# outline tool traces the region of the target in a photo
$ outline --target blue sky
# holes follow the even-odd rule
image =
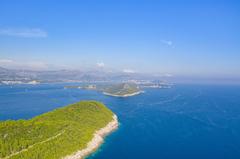
[[[148,0],[144,1],[140,0],[114,0],[110,1],[100,0],[79,1],[67,0],[56,1],[43,0],[39,1],[27,0],[0,0],[0,66],[11,67],[41,69],[60,68],[83,69],[101,67],[108,69],[123,70],[141,72],[169,74],[185,76],[204,77],[223,77],[240,78],[240,2],[228,0],[223,1],[187,0],[183,1],[175,0],[154,1]]]

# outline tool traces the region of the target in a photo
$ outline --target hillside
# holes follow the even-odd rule
[[[113,118],[113,113],[101,103],[94,101],[83,101],[77,103],[66,106],[38,116],[33,118],[29,120],[22,120],[12,121],[14,120],[4,121],[0,122],[0,158],[21,159],[34,159],[38,158],[49,159],[57,159],[73,154],[73,153],[86,147],[93,137],[95,132],[100,129],[106,126]]]

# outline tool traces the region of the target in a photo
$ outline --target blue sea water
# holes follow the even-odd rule
[[[64,84],[44,84],[42,85],[30,85],[0,86],[0,120],[15,119],[28,119],[40,114],[68,104],[83,100],[97,100],[102,102],[115,112],[119,118],[120,124],[119,129],[106,138],[105,142],[98,151],[87,159],[240,159],[240,86],[220,85],[211,86],[209,85],[179,85],[175,86],[171,89],[146,89],[144,94],[127,98],[118,98],[103,95],[99,92],[76,89],[63,89]]]

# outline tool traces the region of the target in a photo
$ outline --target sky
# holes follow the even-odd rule
[[[200,0],[160,0],[156,1],[152,0],[89,0],[85,1],[77,0],[43,0],[39,1],[29,0],[0,0],[0,66],[11,68],[52,69],[78,69],[101,68],[120,70],[131,73],[132,72],[157,73],[179,76],[189,76],[203,78],[209,77],[214,78],[236,78],[240,79],[240,2],[231,0],[220,1]]]

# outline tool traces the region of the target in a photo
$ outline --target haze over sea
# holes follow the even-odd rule
[[[213,86],[207,85],[177,85],[170,89],[146,89],[144,94],[127,98],[118,98],[102,95],[101,93],[93,91],[76,89],[63,89],[64,84],[42,84],[40,85],[28,85],[0,86],[0,120],[15,119],[28,119],[40,114],[68,104],[83,100],[97,100],[104,103],[118,115],[121,124],[118,130],[105,139],[105,143],[96,153],[89,157],[92,159],[132,159],[136,158],[141,159],[151,158],[172,159],[180,158],[189,159],[240,159],[240,86],[218,85]]]

